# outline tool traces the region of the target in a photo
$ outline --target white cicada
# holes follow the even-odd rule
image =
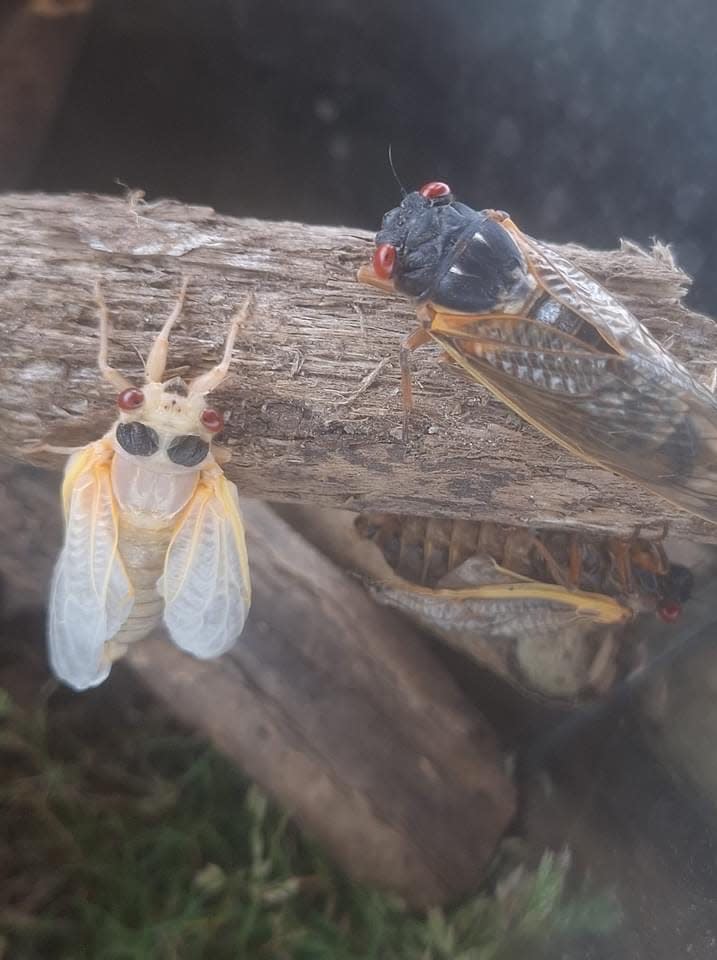
[[[215,658],[231,648],[241,633],[250,607],[250,584],[245,538],[235,485],[225,478],[220,463],[227,460],[225,451],[211,444],[224,425],[222,415],[207,406],[205,396],[222,382],[228,372],[238,325],[247,314],[251,297],[232,318],[221,364],[186,384],[179,376],[162,383],[168,349],[168,336],[181,311],[186,289],[185,281],[177,304],[155,340],[146,363],[145,385],[138,389],[108,364],[108,311],[98,285],[96,291],[100,323],[99,369],[118,392],[119,418],[104,437],[74,452],[66,467],[62,491],[66,523],[65,542],[53,575],[49,607],[49,659],[56,676],[77,690],[99,685],[108,675],[113,661],[122,656],[128,645],[146,636],[163,620],[175,645],[199,658]]]

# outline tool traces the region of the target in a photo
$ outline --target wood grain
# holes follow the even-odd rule
[[[355,280],[357,267],[370,256],[372,236],[363,231],[229,218],[205,208],[164,201],[153,204],[94,196],[9,195],[0,198],[0,341],[4,359],[0,374],[0,453],[27,461],[26,439],[61,444],[84,443],[107,429],[114,416],[112,392],[98,377],[95,360],[97,341],[92,285],[101,276],[116,323],[111,352],[114,363],[136,379],[156,329],[171,307],[183,273],[192,279],[185,317],[173,340],[170,373],[203,370],[217,358],[230,312],[252,288],[256,293],[256,310],[238,338],[232,375],[216,398],[231,415],[227,435],[234,458],[227,471],[247,496],[343,507],[627,533],[637,524],[657,530],[666,519],[673,533],[717,542],[717,528],[687,514],[609,472],[581,463],[530,428],[459,373],[439,363],[433,346],[415,354],[416,406],[409,443],[402,443],[397,354],[399,339],[416,324],[409,304],[362,287]],[[698,376],[708,380],[717,362],[714,321],[691,312],[681,303],[689,282],[662,246],[647,253],[629,244],[617,251],[597,252],[571,247],[563,250],[623,300]],[[33,462],[60,463],[35,456]]]

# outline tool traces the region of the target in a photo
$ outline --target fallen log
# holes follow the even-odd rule
[[[191,281],[185,317],[173,339],[169,373],[194,371],[215,361],[229,312],[254,288],[257,307],[238,338],[232,375],[216,398],[231,414],[226,436],[234,458],[227,470],[244,494],[272,500],[438,516],[458,516],[502,522],[627,534],[637,524],[658,531],[667,520],[673,533],[715,542],[717,529],[604,470],[579,462],[517,419],[470,380],[436,362],[435,348],[420,349],[415,356],[415,411],[409,443],[402,443],[397,352],[400,338],[416,324],[410,305],[374,292],[356,283],[356,269],[371,256],[371,235],[363,231],[229,218],[209,209],[165,201],[146,205],[136,194],[124,200],[93,196],[8,195],[0,198],[0,410],[0,454],[57,466],[59,461],[27,452],[25,440],[40,440],[61,445],[87,442],[108,427],[114,416],[112,397],[96,370],[97,335],[92,286],[100,276],[115,320],[110,357],[126,374],[139,379],[149,343],[176,296],[182,273]],[[629,244],[616,251],[596,252],[570,246],[562,250],[624,301],[697,375],[707,380],[717,365],[715,323],[682,305],[689,280],[660,245],[647,253]]]
[[[165,636],[155,636],[132,649],[127,660],[153,692],[188,725],[208,737],[285,807],[310,834],[318,839],[352,877],[401,894],[411,904],[423,906],[451,899],[475,889],[515,809],[515,796],[492,731],[477,709],[463,696],[424,638],[393,614],[376,606],[360,585],[341,572],[267,507],[247,502],[245,512],[254,592],[251,617],[237,647],[220,660],[200,662],[177,651]],[[47,576],[61,541],[56,487],[36,471],[2,465],[0,518],[6,534],[0,545],[0,568],[13,604],[44,598]]]

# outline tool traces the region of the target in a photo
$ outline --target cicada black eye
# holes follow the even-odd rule
[[[387,243],[383,243],[378,245],[375,251],[373,259],[373,267],[376,274],[379,278],[386,280],[391,279],[396,261],[396,248],[391,244]]]
[[[187,435],[174,438],[167,448],[167,455],[174,464],[190,467],[196,466],[206,458],[209,448],[209,444],[198,436],[194,435]]]
[[[135,410],[144,404],[144,394],[139,388],[131,387],[122,391],[117,398],[117,404],[120,409],[126,411]]]
[[[447,183],[438,181],[433,181],[425,184],[420,188],[419,193],[425,198],[429,200],[436,200],[450,198],[452,194],[451,188]]]
[[[151,456],[159,449],[159,441],[157,433],[151,428],[140,422],[136,421],[127,423],[118,423],[116,430],[116,439],[123,450],[134,456]]]

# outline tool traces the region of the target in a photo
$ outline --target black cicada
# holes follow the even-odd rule
[[[638,537],[620,538],[588,536],[559,531],[539,531],[493,523],[364,513],[355,521],[358,533],[378,546],[388,564],[401,579],[373,585],[378,600],[408,612],[466,653],[525,691],[553,699],[575,701],[605,694],[620,679],[641,664],[644,652],[623,629],[639,614],[657,614],[668,622],[677,619],[692,590],[692,574],[684,567],[669,561],[661,542]]]
[[[372,265],[361,268],[358,279],[416,299],[422,325],[403,345],[404,401],[411,403],[406,351],[432,339],[467,372],[523,418],[581,458],[616,471],[700,517],[717,523],[717,400],[672,357],[618,300],[554,249],[522,233],[507,214],[491,210],[477,211],[455,200],[448,185],[434,181],[407,195],[399,206],[384,216]]]

